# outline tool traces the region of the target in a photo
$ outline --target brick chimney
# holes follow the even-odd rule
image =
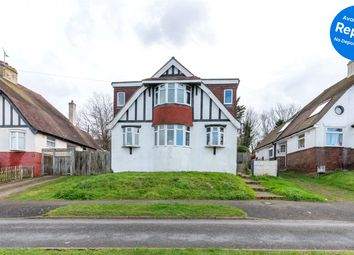
[[[17,70],[6,63],[7,62],[0,61],[0,77],[1,77],[15,84],[17,84],[17,79],[18,75]]]
[[[73,100],[70,102],[69,103],[69,121],[74,125],[76,125],[76,105]]]

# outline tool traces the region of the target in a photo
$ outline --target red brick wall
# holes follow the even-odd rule
[[[178,105],[159,105],[161,106],[156,106],[153,110],[153,121],[152,126],[163,124],[179,124],[189,126],[193,126],[192,108],[190,106]]]
[[[140,87],[136,86],[137,87],[115,87],[114,90],[114,116],[119,112],[122,107],[118,107],[117,104],[117,93],[120,92],[125,92],[125,102],[127,103],[128,101],[132,96]]]
[[[41,153],[31,152],[0,152],[0,168],[4,167],[17,166],[21,165],[24,166],[33,166],[34,168],[34,176],[41,176]]]
[[[328,171],[339,169],[352,169],[354,166],[354,150],[349,148],[327,147],[318,147],[287,154],[287,169],[291,171],[295,171],[308,173],[312,173],[317,171],[317,166],[321,165],[325,165]]]
[[[229,111],[233,116],[236,116],[236,107],[237,91],[238,85],[236,84],[222,84],[220,85],[206,85],[220,101],[222,104],[224,101],[224,90],[227,89],[232,89],[233,91],[233,104],[231,105],[224,105]]]

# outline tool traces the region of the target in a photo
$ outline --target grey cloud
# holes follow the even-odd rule
[[[205,3],[198,0],[189,1],[185,0],[174,0],[170,1],[158,1],[154,2],[154,6],[148,10],[149,15],[136,25],[136,32],[143,44],[151,44],[163,42],[167,42],[177,46],[181,46],[190,40],[202,40],[209,43],[213,42],[214,36],[212,31],[208,24],[208,10]]]

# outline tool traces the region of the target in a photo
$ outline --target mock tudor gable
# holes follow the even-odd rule
[[[240,79],[203,79],[196,76],[173,57],[151,77],[140,81],[126,82],[113,82],[115,116],[109,127],[112,131],[112,170],[117,171],[179,171],[183,170],[236,172],[236,145],[237,131],[240,126],[239,122],[235,119],[237,89]],[[201,152],[207,158],[206,162],[210,165],[197,164],[197,159]],[[160,160],[162,155],[166,155],[166,162]]]

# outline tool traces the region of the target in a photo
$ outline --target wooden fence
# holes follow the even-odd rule
[[[91,175],[110,172],[110,153],[105,151],[76,151],[73,149],[42,149],[42,174],[47,175]]]
[[[17,180],[21,180],[25,178],[33,178],[34,169],[33,166],[12,166],[14,167],[10,167],[0,168],[0,183],[5,182],[7,182]]]

